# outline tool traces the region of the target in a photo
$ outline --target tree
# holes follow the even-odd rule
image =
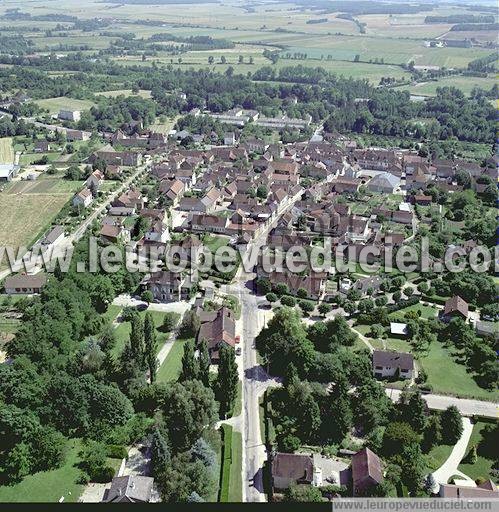
[[[269,280],[264,278],[258,278],[256,282],[258,293],[264,295],[272,291],[272,286]]]
[[[157,341],[156,330],[155,326],[154,321],[150,312],[147,312],[145,316],[144,327],[144,335],[145,357],[147,365],[149,370],[150,378],[151,383],[155,381],[156,372],[157,368]]]
[[[142,368],[145,362],[144,330],[144,324],[140,315],[134,315],[131,319],[131,327],[130,338],[129,338],[132,355],[138,365]]]
[[[443,433],[443,438],[446,444],[455,444],[460,438],[462,434],[463,430],[463,426],[462,419],[457,407],[453,406],[449,406],[446,410],[442,412],[441,417],[441,422]]]
[[[429,451],[432,447],[441,443],[442,439],[442,430],[440,418],[439,414],[432,414],[428,420],[423,434],[423,442],[422,444],[425,451]]]
[[[363,429],[366,434],[378,426],[386,424],[392,409],[391,400],[387,397],[383,388],[376,380],[369,379],[357,387],[355,395],[354,412],[355,422]]]
[[[296,304],[296,300],[295,298],[291,296],[285,295],[280,298],[280,301],[283,306],[294,307]]]
[[[289,293],[289,289],[287,285],[284,283],[278,283],[275,287],[275,291],[278,296],[286,295]]]
[[[211,361],[206,340],[202,339],[198,349],[199,351],[199,371],[198,376],[205,386],[209,386],[210,382],[210,369]]]
[[[420,433],[424,430],[426,423],[426,410],[427,408],[426,403],[423,399],[419,390],[411,393],[409,400],[405,408],[404,415],[407,421],[415,431]]]
[[[278,298],[276,294],[271,292],[266,294],[266,299],[269,303],[273,304],[271,303],[277,302]]]
[[[195,312],[189,309],[184,315],[179,331],[180,336],[183,338],[192,338],[196,336],[199,330],[200,326],[200,322],[199,318]]]
[[[238,370],[236,361],[234,348],[224,343],[220,348],[219,352],[220,358],[216,386],[217,391],[216,395],[220,403],[220,413],[221,417],[226,417],[226,415],[232,412],[237,395],[238,384],[239,380],[238,375]]]
[[[307,300],[301,299],[303,300],[299,300],[298,304],[303,313],[307,314],[313,312],[315,308],[315,303],[309,300]]]
[[[167,312],[164,316],[162,325],[161,330],[164,332],[170,332],[174,330],[178,323],[179,319],[179,314],[172,312]]]
[[[401,475],[401,479],[411,493],[416,493],[424,485],[424,476],[426,469],[426,462],[418,443],[412,443],[402,447],[401,453],[395,456],[393,460],[396,464],[400,466],[402,470]]]
[[[184,345],[184,350],[182,360],[182,367],[179,379],[179,381],[188,381],[196,379],[198,377],[199,369],[199,364],[195,357],[195,345],[193,340],[188,340]]]
[[[163,472],[170,463],[171,457],[170,449],[166,438],[159,428],[156,426],[153,431],[151,438],[151,463],[153,476],[156,476]]]
[[[227,61],[225,56],[223,54],[220,59],[221,64],[226,64]]]
[[[202,437],[203,433],[213,425],[217,418],[217,407],[212,390],[206,387],[199,381],[176,382],[166,391],[161,412],[167,428],[172,452],[177,453],[184,451],[192,447],[196,440]]]
[[[211,66],[214,62],[214,57],[210,55],[208,58],[208,62]]]
[[[324,317],[332,310],[332,308],[331,304],[326,303],[322,302],[318,307],[318,310],[320,314]]]
[[[382,451],[385,456],[390,457],[399,453],[400,453],[404,446],[412,444],[418,444],[420,438],[408,423],[402,422],[390,422],[387,426],[384,433],[382,447]]]
[[[321,492],[319,488],[309,485],[292,485],[286,489],[284,495],[284,501],[289,502],[300,502],[304,503],[321,502],[323,501]]]
[[[20,480],[31,472],[31,455],[29,446],[24,442],[20,442],[14,446],[7,455],[3,464],[3,469],[6,475],[8,475],[9,480],[13,482],[19,482]]]
[[[296,293],[297,297],[303,299],[307,299],[308,297],[308,293],[306,289],[304,288],[299,288]]]
[[[142,292],[141,297],[142,301],[143,301],[149,304],[150,303],[154,300],[154,298],[153,294],[150,290],[146,290]]]
[[[357,307],[355,303],[353,302],[347,301],[343,306],[344,311],[351,316],[352,315],[354,314],[357,309]]]

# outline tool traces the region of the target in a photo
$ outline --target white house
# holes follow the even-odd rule
[[[71,110],[61,109],[59,112],[58,117],[59,119],[68,121],[77,122],[81,119],[81,111],[77,110]]]
[[[73,206],[77,207],[78,206],[88,207],[92,202],[93,198],[92,193],[88,188],[84,188],[78,193],[74,196],[72,202]]]
[[[415,373],[414,359],[412,354],[407,353],[383,351],[374,350],[373,355],[372,363],[373,367],[373,373],[376,378],[388,378],[398,376],[404,379],[413,379]]]

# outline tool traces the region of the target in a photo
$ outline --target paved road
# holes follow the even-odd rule
[[[460,439],[457,442],[448,458],[441,467],[436,470],[433,474],[436,484],[446,484],[453,475],[459,475],[465,480],[472,482],[474,487],[474,481],[466,475],[457,469],[461,461],[464,457],[466,453],[466,449],[473,429],[473,425],[469,418],[462,418],[463,428],[463,432]]]
[[[425,394],[421,396],[427,403],[429,408],[435,410],[444,410],[452,405],[456,406],[462,415],[467,416],[471,416],[475,415],[497,419],[499,411],[499,404],[492,402],[469,399],[459,398],[449,396],[432,394]],[[401,392],[399,389],[387,388],[386,392],[393,402],[397,402],[400,396]]]

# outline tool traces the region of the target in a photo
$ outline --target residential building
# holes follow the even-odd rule
[[[46,235],[41,242],[42,246],[46,247],[53,246],[64,238],[64,228],[60,225],[56,225]]]
[[[352,480],[353,496],[361,496],[366,495],[371,488],[383,482],[383,475],[382,462],[378,456],[368,448],[365,448],[353,455],[351,467],[352,475]]]
[[[72,203],[74,207],[87,207],[91,204],[93,200],[93,196],[91,190],[87,189],[89,188],[84,188],[73,197]]]
[[[17,176],[17,173],[19,169],[19,166],[14,164],[0,164],[0,182],[8,182],[12,180],[13,178]]]
[[[142,281],[142,286],[146,289],[152,292],[154,299],[160,302],[171,302],[185,300],[189,298],[193,286],[190,278],[179,273],[167,271],[159,271],[151,274]]]
[[[407,353],[384,351],[374,350],[372,357],[373,373],[376,378],[386,378],[399,377],[405,379],[412,379],[415,375],[414,358],[412,354]]]
[[[445,302],[444,310],[441,314],[441,319],[446,322],[450,321],[453,317],[459,317],[467,321],[469,310],[468,303],[463,299],[460,296],[456,295]]]
[[[71,110],[61,109],[59,112],[58,117],[60,120],[64,120],[73,122],[77,122],[80,121],[81,117],[81,111],[77,110]]]
[[[41,292],[47,281],[47,277],[46,274],[39,273],[34,275],[20,274],[7,277],[4,282],[5,293],[9,295],[18,294],[36,294]]]
[[[154,489],[153,491],[154,478],[150,477],[135,475],[113,477],[110,489],[106,490],[102,501],[108,503],[148,503],[153,501]]]
[[[233,311],[227,307],[223,307],[212,315],[208,316],[208,321],[202,323],[197,336],[198,344],[203,340],[207,342],[210,358],[213,364],[218,364],[219,360],[219,352],[223,343],[234,348],[236,343],[235,338],[235,316]]]
[[[288,488],[292,485],[301,484],[306,484],[311,485],[313,481],[314,467],[312,457],[304,454],[282,453],[276,453],[272,459],[271,473],[272,475],[272,487],[276,490],[284,490]]]
[[[372,178],[367,185],[367,189],[373,192],[379,193],[392,194],[400,187],[401,180],[399,177],[392,174],[388,172],[381,172]]]

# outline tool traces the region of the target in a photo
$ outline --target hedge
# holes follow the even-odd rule
[[[225,424],[221,424],[222,444],[221,469],[221,482],[220,487],[219,502],[229,502],[230,474],[232,460],[232,426]]]

